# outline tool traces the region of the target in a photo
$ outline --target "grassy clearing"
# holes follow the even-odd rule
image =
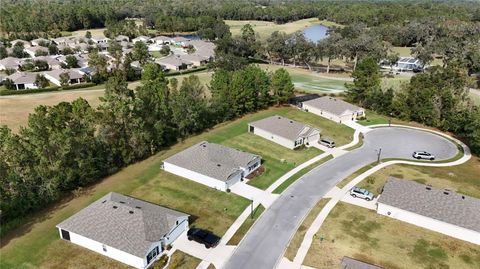
[[[360,133],[359,135],[359,139],[358,143],[353,146],[346,149],[347,151],[351,151],[358,148],[362,147],[364,143],[364,138],[363,133]]]
[[[369,164],[357,170],[357,171],[345,178],[335,186],[339,187],[337,188],[342,188],[344,187],[352,180],[363,173],[377,165],[377,163],[375,162],[370,164]]]
[[[195,269],[201,261],[201,260],[197,258],[178,250],[176,250],[172,255],[170,258],[171,259],[167,269]]]
[[[389,177],[392,176],[399,178],[411,180],[424,184],[428,184],[438,188],[446,188],[467,195],[478,198],[480,198],[480,180],[479,176],[480,172],[480,161],[479,157],[473,156],[470,160],[463,164],[455,166],[445,167],[427,167],[407,165],[392,165],[384,168],[368,177],[359,184],[360,187],[365,188],[375,194],[378,195],[381,189]]]
[[[332,210],[315,237],[303,265],[319,268],[336,268],[343,256],[349,256],[367,262],[380,265],[386,268],[478,268],[480,264],[480,252],[478,246],[403,222],[380,215],[374,211],[341,202]]]
[[[260,205],[255,208],[253,214],[253,218],[252,216],[246,219],[244,222],[235,233],[232,238],[228,241],[227,245],[238,245],[248,231],[261,214],[264,212],[265,208],[261,205]]]
[[[70,102],[78,98],[84,98],[94,107],[98,106],[100,103],[99,97],[104,95],[105,84],[102,84],[91,87],[82,89],[33,94],[2,96],[0,98],[0,125],[6,125],[15,132],[19,130],[20,126],[25,126],[27,123],[28,115],[34,111],[35,107],[42,105],[55,105],[63,101]],[[207,85],[209,83],[212,73],[210,72],[198,72],[198,73],[174,76],[177,80],[178,78],[180,85],[184,78],[190,75],[197,75],[203,85]],[[129,83],[129,88],[133,89],[142,84],[139,81]],[[205,94],[209,95],[208,89]]]
[[[280,194],[298,179],[316,167],[334,158],[331,154],[320,160],[306,167],[295,174],[289,178],[276,188],[273,192],[273,193],[278,194]]]
[[[331,26],[341,26],[333,22],[328,21],[324,20],[320,20],[316,18],[310,18],[282,24],[277,24],[273,22],[265,21],[245,20],[226,20],[225,22],[230,28],[232,35],[238,35],[241,33],[241,29],[244,25],[248,24],[252,25],[253,29],[258,35],[261,40],[265,40],[275,31],[281,31],[286,33],[291,34],[298,31],[301,31],[310,26],[321,24],[322,25],[330,27]]]
[[[315,219],[330,199],[326,199],[324,198],[319,201],[310,211],[299,227],[293,238],[290,241],[285,253],[285,257],[292,261],[294,259],[307,231],[310,227]]]

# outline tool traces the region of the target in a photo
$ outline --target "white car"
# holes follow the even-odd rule
[[[430,153],[429,153],[425,151],[415,151],[412,155],[413,158],[418,159],[422,159],[431,160],[431,161],[435,160],[435,156]]]
[[[353,187],[350,191],[350,195],[355,198],[361,198],[367,200],[365,201],[369,201],[373,200],[374,196],[373,193],[369,192],[368,190],[356,187]]]

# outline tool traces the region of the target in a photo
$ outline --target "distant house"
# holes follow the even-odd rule
[[[37,89],[38,87],[35,82],[36,80],[36,73],[22,72],[18,72],[6,77],[6,79],[10,79],[12,81],[16,88],[16,90],[31,89]]]
[[[382,68],[386,69],[390,69],[400,71],[412,71],[423,70],[424,66],[422,62],[418,59],[413,57],[401,57],[395,64],[391,66],[387,63],[383,62],[380,64]]]
[[[340,265],[340,269],[384,269],[384,268],[379,266],[360,261],[349,257],[344,256],[346,257],[343,257],[341,262]]]
[[[40,51],[44,54],[48,54],[48,49],[44,47],[38,46],[34,46],[32,47],[28,47],[23,50],[31,56],[29,57],[34,57],[36,56],[38,51]]]
[[[110,39],[102,35],[98,35],[96,36],[92,36],[90,39],[93,43],[98,44],[104,44],[108,43],[108,42]]]
[[[202,40],[191,40],[187,42],[186,43],[187,46],[190,45],[194,46],[195,50],[195,54],[205,58],[209,60],[213,59],[214,55],[215,44],[214,43]]]
[[[169,44],[171,40],[171,38],[166,36],[158,36],[153,38],[150,40],[158,45],[162,45]]]
[[[38,39],[33,39],[31,42],[32,45],[34,46],[49,45],[51,41],[47,39],[43,38],[36,38]]]
[[[44,61],[48,64],[48,68],[51,69],[60,69],[61,67],[61,62],[58,61],[55,57],[49,56],[37,56],[37,57],[22,59],[20,64],[22,65],[28,62],[40,61]]]
[[[60,37],[52,39],[52,42],[56,44],[57,45],[62,45],[67,46],[67,43],[69,43],[69,40],[67,38],[63,37]]]
[[[146,43],[150,42],[150,37],[146,36],[141,36],[137,37],[133,39],[132,38],[132,43],[135,44],[137,42],[141,42]]]
[[[294,149],[306,144],[317,142],[320,137],[320,130],[317,129],[299,122],[297,122],[281,116],[276,115],[258,121],[252,122],[248,124],[248,130],[249,132],[281,145],[290,149]]]
[[[170,43],[173,44],[177,45],[178,46],[186,46],[188,41],[190,40],[186,38],[181,36],[176,36],[178,37],[174,37],[170,39]]]
[[[183,62],[191,64],[192,66],[196,66],[198,67],[207,63],[208,63],[208,59],[197,54],[182,54],[184,55],[179,55],[179,57]]]
[[[235,184],[242,180],[261,166],[261,157],[257,155],[248,153],[221,145],[203,141],[185,150],[170,157],[163,162],[163,169],[166,171],[202,184],[222,191],[225,191]]]
[[[18,70],[22,59],[17,58],[13,57],[7,57],[5,58],[0,60],[0,71],[1,71],[9,69]]]
[[[475,198],[444,189],[439,189],[412,181],[399,179],[391,177],[387,181],[377,202],[377,213],[383,215],[434,231],[475,244],[480,245],[480,199]]]
[[[84,78],[82,73],[76,70],[72,69],[61,69],[59,70],[55,70],[47,71],[43,73],[44,75],[49,81],[58,86],[61,86],[61,74],[66,73],[69,75],[69,85],[76,84],[78,84],[84,82]]]
[[[15,40],[10,41],[11,46],[13,47],[18,43],[23,43],[24,47],[27,48],[25,47],[30,47],[31,45],[29,41],[19,39],[15,39]]]
[[[172,55],[164,58],[156,59],[155,62],[162,66],[164,69],[178,71],[188,69],[188,67],[193,65],[192,63],[185,61],[180,58],[181,57],[176,55]]]
[[[364,109],[349,103],[337,98],[328,96],[322,97],[310,100],[300,103],[300,107],[304,110],[326,118],[339,123],[352,120],[356,120],[357,118],[365,116],[365,111]]]
[[[131,197],[111,192],[56,226],[62,239],[78,245],[118,261],[136,268],[148,268],[160,255],[163,251],[188,229],[188,221],[189,215]]]
[[[127,36],[123,35],[117,35],[119,36],[115,37],[115,40],[118,42],[123,42],[121,41],[129,42],[130,40],[131,39]]]

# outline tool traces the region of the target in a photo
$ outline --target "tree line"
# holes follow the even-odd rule
[[[480,108],[474,104],[469,97],[468,82],[469,78],[465,69],[460,66],[451,65],[447,68],[439,66],[430,69],[423,73],[413,76],[407,84],[402,85],[401,89],[396,91],[390,88],[381,88],[381,74],[377,62],[371,58],[364,58],[352,75],[354,79],[353,85],[348,85],[347,98],[353,102],[387,116],[409,121],[414,121],[452,133],[466,141],[472,152],[478,154],[480,153]]]
[[[39,106],[29,117],[27,126],[22,127],[18,133],[14,133],[6,126],[0,127],[0,209],[2,213],[2,220],[8,229],[8,223],[21,218],[31,212],[57,200],[70,191],[89,185],[127,165],[146,158],[181,139],[200,132],[217,124],[267,107],[271,105],[284,103],[292,96],[294,88],[287,71],[280,69],[271,74],[254,65],[248,65],[236,71],[216,70],[210,87],[211,97],[207,97],[206,90],[197,76],[191,75],[180,83],[175,78],[167,79],[159,65],[152,63],[146,63],[142,77],[142,85],[133,90],[129,89],[126,80],[128,68],[120,66],[107,80],[105,93],[98,108],[94,108],[85,100],[80,98],[72,102],[62,102],[53,106]]]

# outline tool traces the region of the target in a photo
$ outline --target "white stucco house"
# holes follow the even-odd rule
[[[306,144],[318,142],[320,135],[320,130],[299,122],[297,122],[281,116],[276,115],[258,121],[252,122],[248,124],[248,130],[249,132],[281,145],[290,149],[294,149]]]
[[[21,63],[22,59],[17,58],[9,56],[3,59],[0,59],[0,71],[6,70],[9,69],[18,70]]]
[[[4,79],[8,79],[12,81],[15,86],[16,90],[31,89],[38,89],[38,87],[36,83],[35,84],[37,74],[36,73],[24,72],[17,72],[7,77]]]
[[[192,63],[184,60],[178,55],[170,55],[170,56],[163,58],[155,59],[155,62],[162,66],[163,69],[168,70],[178,71],[187,69],[193,65]]]
[[[135,44],[137,42],[141,42],[146,43],[150,42],[150,37],[146,36],[139,36],[137,37],[133,39],[132,38],[132,43]]]
[[[76,84],[78,84],[84,82],[84,78],[82,73],[74,69],[58,69],[56,70],[46,71],[43,73],[46,79],[47,79],[52,83],[58,86],[61,86],[61,74],[66,73],[68,74],[69,78],[69,85]]]
[[[32,47],[28,47],[24,49],[25,52],[31,56],[29,57],[34,57],[38,54],[37,53],[47,54],[48,56],[48,48],[39,46],[34,46]]]
[[[377,202],[377,213],[437,232],[462,240],[479,245],[480,245],[480,199],[471,197],[448,190],[435,188],[409,180],[404,180],[391,177],[387,181]]]
[[[261,157],[259,156],[221,145],[203,141],[185,150],[170,157],[164,161],[162,165],[164,170],[174,174],[191,180],[196,182],[222,191],[226,191],[233,185],[241,181],[261,166]]]
[[[188,229],[188,221],[189,215],[121,194],[111,192],[56,226],[62,239],[83,247],[95,252],[136,268],[147,268],[158,258],[168,245],[172,244],[180,235]]]
[[[341,123],[346,121],[355,120],[360,117],[365,116],[365,111],[364,109],[349,103],[337,98],[328,96],[322,97],[306,101],[299,104],[300,108],[305,111],[310,112],[336,122]]]

